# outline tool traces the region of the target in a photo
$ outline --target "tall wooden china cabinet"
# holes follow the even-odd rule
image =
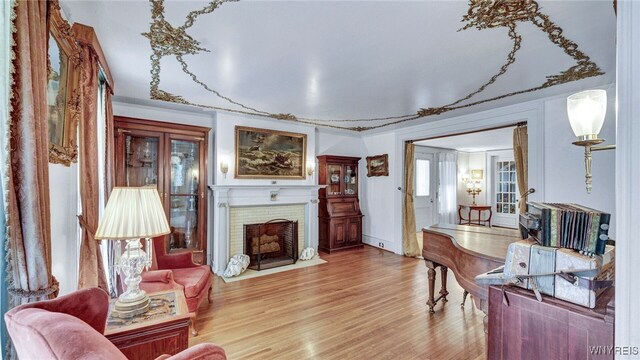
[[[194,261],[204,263],[206,258],[207,206],[206,190],[207,178],[207,157],[208,135],[210,128],[121,117],[115,117],[115,163],[116,186],[156,186],[165,209],[171,232],[165,239],[166,252],[193,252]]]
[[[328,185],[319,190],[319,249],[330,253],[339,250],[362,247],[362,213],[360,209],[358,195],[358,163],[361,158],[325,155],[318,157],[319,162],[318,177],[319,185]]]

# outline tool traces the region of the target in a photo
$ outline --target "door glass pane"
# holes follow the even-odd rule
[[[198,204],[200,151],[198,142],[171,139],[171,155],[170,208],[170,217],[169,221],[172,232],[169,239],[170,249],[198,249]]]
[[[198,187],[199,171],[199,143],[182,140],[171,140],[171,194],[197,194],[199,189]]]
[[[172,195],[170,202],[170,226],[172,231],[169,237],[169,241],[170,249],[199,249],[198,239],[197,206],[198,197],[194,195]]]
[[[345,187],[345,195],[353,195],[357,194],[357,167],[355,166],[348,165],[344,167],[346,173],[344,177]]]
[[[416,196],[430,196],[430,160],[421,159],[417,159],[416,162],[415,176],[416,178],[416,187],[415,192]]]
[[[496,212],[506,214],[515,214],[516,210],[517,195],[516,192],[516,182],[515,161],[505,161],[503,162],[497,162],[496,171]]]
[[[126,186],[136,187],[150,185],[158,185],[158,154],[159,138],[155,137],[138,136],[127,134],[125,138],[126,163],[125,166],[125,182]]]
[[[326,183],[328,184],[327,191],[327,195],[341,195],[341,189],[340,185],[341,181],[341,165],[327,165],[327,176]]]

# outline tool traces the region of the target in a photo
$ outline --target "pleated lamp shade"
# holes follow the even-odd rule
[[[153,187],[115,187],[112,191],[95,235],[95,239],[125,240],[130,239],[149,238],[170,233],[170,229],[157,189]]]

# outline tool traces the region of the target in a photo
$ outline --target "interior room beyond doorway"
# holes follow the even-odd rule
[[[416,224],[420,244],[422,239],[421,229],[437,223],[467,224],[473,226],[496,226],[510,228],[517,228],[518,220],[518,193],[513,146],[513,135],[515,125],[469,133],[455,134],[428,139],[414,140],[414,175],[415,179],[414,192],[414,203]]]

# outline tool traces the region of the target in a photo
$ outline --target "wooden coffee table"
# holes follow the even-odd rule
[[[105,335],[114,345],[119,348],[128,359],[154,359],[163,354],[169,354],[174,355],[188,348],[189,328],[190,320],[187,306],[183,291],[177,290],[173,290],[147,294],[151,301],[150,310],[146,313],[127,320],[111,317],[111,311],[115,303],[116,299],[111,300]]]

